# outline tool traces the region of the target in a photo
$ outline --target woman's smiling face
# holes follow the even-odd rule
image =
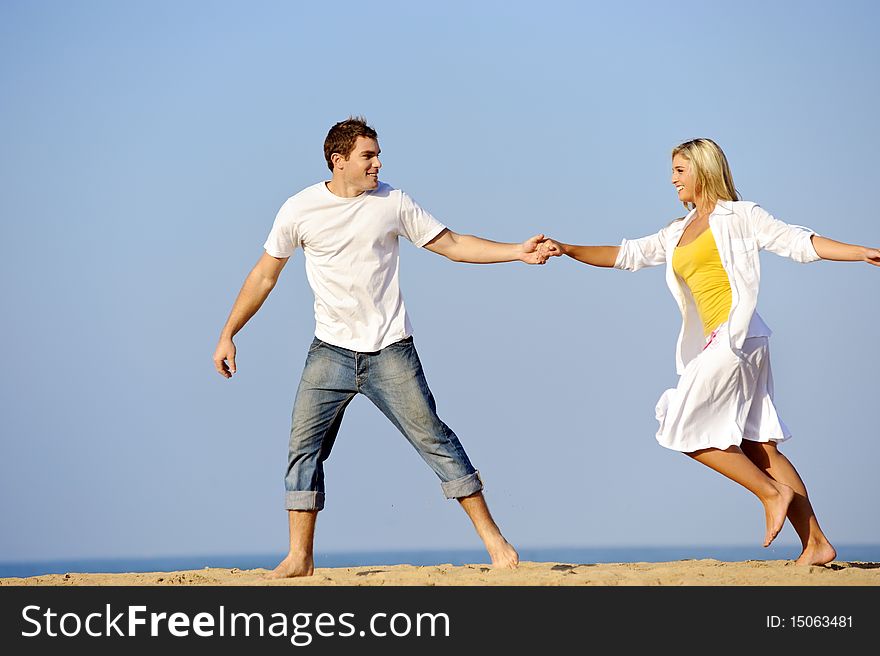
[[[697,204],[698,191],[696,188],[696,177],[693,172],[693,168],[690,161],[680,154],[673,156],[672,167],[672,176],[671,181],[678,193],[679,200],[685,203]]]

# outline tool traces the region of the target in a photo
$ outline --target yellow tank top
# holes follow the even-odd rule
[[[732,301],[729,278],[721,263],[720,256],[711,229],[707,229],[688,245],[676,247],[672,260],[673,271],[692,291],[706,336],[728,319]]]

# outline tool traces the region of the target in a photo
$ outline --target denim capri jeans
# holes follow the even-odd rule
[[[324,506],[325,495],[323,463],[329,456],[339,430],[345,409],[358,392],[364,394],[401,432],[440,479],[443,493],[449,499],[469,496],[483,489],[478,471],[474,469],[456,435],[437,415],[435,401],[427,383],[411,336],[375,352],[357,352],[332,345],[315,338],[310,346],[293,408],[288,463],[285,479],[285,502],[287,510],[321,510]]]

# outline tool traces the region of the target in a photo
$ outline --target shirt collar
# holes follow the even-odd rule
[[[733,201],[718,200],[715,207],[710,214],[710,216],[714,215],[716,216],[733,214]],[[687,224],[696,214],[696,209],[691,209],[684,218],[685,219],[683,223]]]
[[[732,201],[719,200],[710,215],[710,219],[714,216],[721,216],[733,214]],[[676,231],[679,236],[686,226],[693,220],[696,215],[696,209],[691,209],[681,222],[678,230]]]
[[[718,200],[715,207],[710,214],[710,218],[713,216],[720,216],[733,214],[733,202],[725,200]],[[696,215],[696,209],[693,209],[687,214],[683,223],[685,225],[691,221]]]
[[[711,214],[718,215],[726,215],[733,214],[733,206],[732,208],[733,201],[721,200],[717,202],[717,203],[715,208]]]

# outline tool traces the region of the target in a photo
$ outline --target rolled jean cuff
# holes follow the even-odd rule
[[[287,491],[285,497],[285,506],[287,510],[319,511],[323,509],[325,496],[323,492],[307,491]]]
[[[472,473],[451,481],[441,482],[441,487],[444,494],[447,499],[459,498],[469,496],[484,489],[478,470]]]

